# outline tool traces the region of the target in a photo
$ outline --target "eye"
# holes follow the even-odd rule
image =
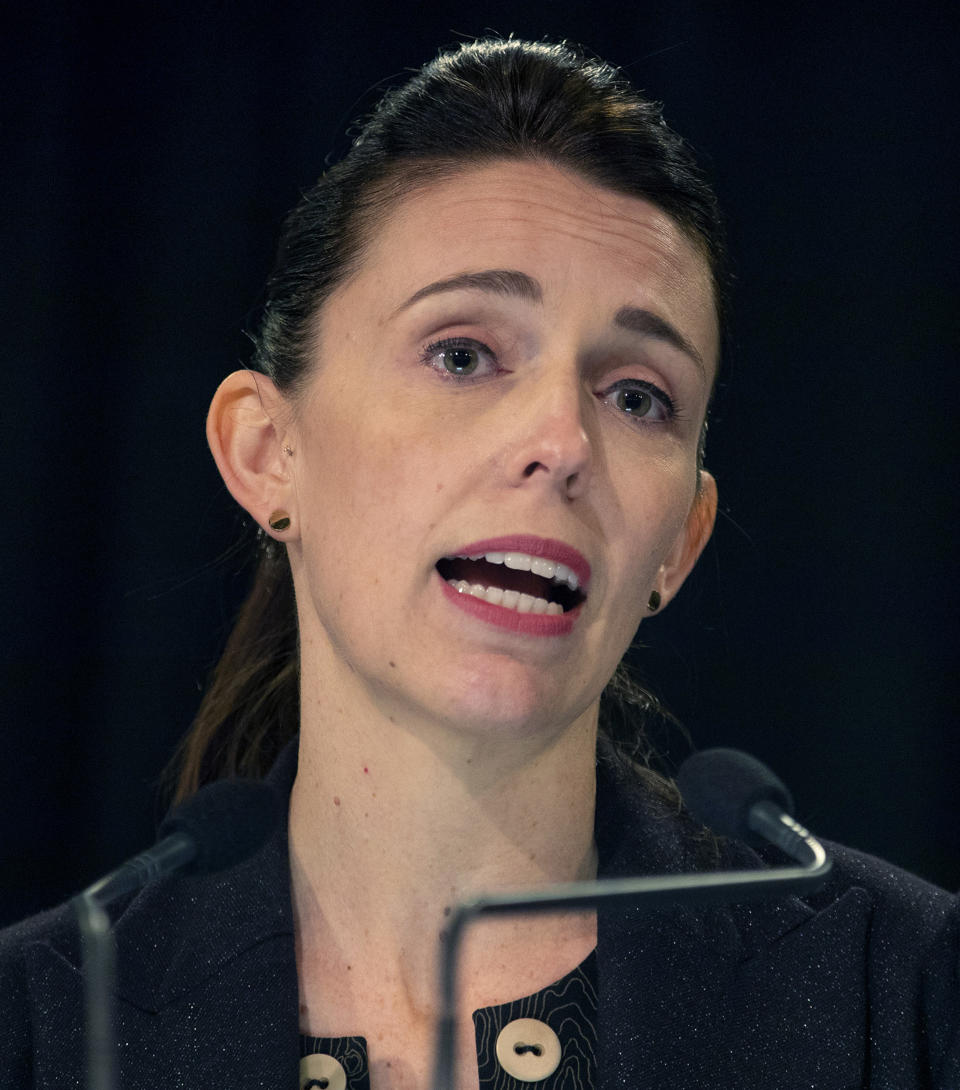
[[[481,343],[467,338],[448,338],[428,345],[422,355],[422,362],[436,370],[445,378],[461,378],[482,377],[496,372],[498,368],[496,359],[491,350]]]
[[[607,403],[630,418],[643,422],[658,423],[673,420],[677,414],[672,399],[662,390],[653,384],[642,380],[629,379],[620,381],[598,395]]]

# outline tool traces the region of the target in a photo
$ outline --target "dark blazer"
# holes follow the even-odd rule
[[[601,1090],[719,1090],[960,1089],[958,906],[956,898],[878,860],[832,845],[836,868],[828,889],[808,899],[783,898],[763,903],[688,909],[602,911],[598,923],[598,1071]],[[122,1086],[171,1089],[295,1088],[298,1069],[298,999],[285,827],[255,858],[228,872],[200,879],[178,878],[154,883],[124,906],[115,924],[119,970],[118,1032]],[[0,1088],[83,1088],[82,996],[79,941],[69,910],[61,907],[0,933]],[[602,761],[598,777],[597,832],[602,874],[667,873],[702,867],[703,842],[693,825]],[[742,844],[723,846],[722,867],[762,867],[762,860]],[[288,793],[297,767],[291,746],[269,777]]]

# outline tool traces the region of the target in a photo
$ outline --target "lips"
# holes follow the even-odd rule
[[[576,575],[580,587],[585,591],[590,581],[591,569],[587,560],[580,552],[566,543],[533,535],[510,535],[472,542],[459,547],[449,556],[480,556],[490,552],[510,552],[519,553],[564,564]]]
[[[585,598],[591,568],[583,555],[565,543],[529,535],[516,535],[470,542],[438,561],[435,568],[444,581],[446,594],[468,611],[502,627],[546,635],[569,631]]]

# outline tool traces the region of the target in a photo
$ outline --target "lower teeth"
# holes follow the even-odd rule
[[[479,584],[472,585],[463,580],[449,579],[448,584],[460,594],[466,593],[495,605],[499,605],[523,613],[558,615],[562,614],[563,610],[559,603],[550,602],[546,599],[496,587],[485,587]]]

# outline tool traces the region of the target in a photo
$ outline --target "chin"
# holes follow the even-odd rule
[[[465,678],[462,674],[456,690],[446,692],[448,704],[442,717],[456,730],[491,738],[499,737],[516,739],[551,734],[579,717],[590,702],[587,698],[580,702],[567,700],[555,677],[508,659],[481,669],[473,669]]]

